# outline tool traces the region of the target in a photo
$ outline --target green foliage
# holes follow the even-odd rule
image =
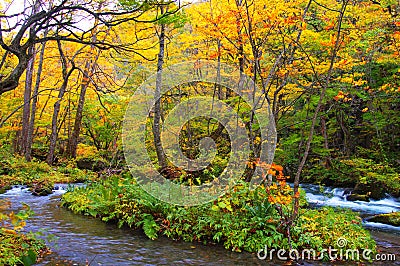
[[[2,230],[0,233],[0,264],[3,265],[31,265],[35,264],[38,257],[44,251],[45,247],[43,241],[39,240],[32,234],[9,233]]]
[[[157,238],[157,233],[160,229],[160,226],[155,222],[154,217],[150,214],[145,214],[142,216],[142,220],[137,223],[136,225],[138,226],[142,226],[143,230],[147,237],[153,240]]]
[[[338,248],[337,241],[341,238],[346,239],[347,243],[345,248],[352,249],[367,249],[376,250],[376,245],[374,241],[370,236],[367,230],[362,227],[362,220],[353,211],[342,209],[336,209],[329,207],[325,207],[317,210],[302,210],[300,215],[296,224],[292,229],[293,239],[297,247],[310,248],[319,251],[328,246]]]
[[[103,98],[103,105],[99,106],[97,101],[90,101],[85,104],[84,116],[82,121],[83,127],[83,133],[86,137],[84,143],[79,144],[77,152],[78,157],[99,157],[101,151],[107,155],[114,144],[120,143],[121,124],[123,120],[125,107],[122,103],[124,98],[116,95],[105,95]]]
[[[357,183],[374,185],[375,186],[384,186],[387,191],[396,195],[399,195],[400,191],[400,174],[392,167],[386,164],[379,164],[370,159],[363,159],[358,158],[350,160],[342,160],[341,164],[344,174],[354,178],[358,178]]]
[[[144,11],[151,9],[152,7],[158,3],[161,3],[161,1],[155,0],[145,0],[147,1],[141,0],[120,0],[118,1],[121,6],[122,7],[127,10],[131,10]]]
[[[389,97],[387,92],[379,88],[385,84],[393,84],[391,74],[381,78],[382,72],[393,74],[398,72],[398,67],[393,64],[372,64],[352,71],[364,72],[366,67],[370,67],[369,72],[372,76],[362,78],[377,81],[369,86],[381,90],[380,92],[373,91],[364,85],[357,86],[347,83],[347,77],[328,90],[325,105],[322,106],[321,116],[317,124],[308,159],[302,173],[303,180],[330,185],[355,187],[359,184],[377,184],[385,190],[380,193],[381,197],[388,193],[399,196],[399,177],[400,167],[398,159],[399,155],[399,132],[394,125],[399,124],[399,98],[395,96]],[[283,120],[278,131],[280,135],[280,139],[276,153],[276,162],[285,166],[288,175],[293,176],[296,172],[308,134],[309,128],[308,117],[309,111],[300,100],[295,106],[290,116]],[[315,106],[315,98],[310,98],[308,106]],[[352,83],[357,83],[359,79],[355,79],[351,78]],[[346,87],[344,91],[336,89]],[[364,90],[359,88],[365,86]],[[299,123],[295,121],[305,121]]]
[[[173,14],[164,16],[164,17],[157,21],[158,24],[171,25],[172,25],[173,28],[176,29],[184,27],[188,20],[188,19],[184,11],[182,10],[183,11],[179,11]]]
[[[216,202],[196,207],[185,207],[173,206],[159,201],[146,193],[137,185],[129,179],[121,179],[115,176],[106,180],[102,184],[96,183],[90,184],[85,188],[76,188],[70,193],[66,193],[63,197],[63,205],[75,212],[102,218],[103,221],[118,221],[118,226],[127,225],[134,228],[141,228],[149,238],[156,239],[158,232],[175,239],[182,239],[186,241],[197,241],[206,242],[211,241],[223,243],[225,247],[236,251],[246,250],[255,252],[262,241],[263,237],[269,237],[271,246],[277,246],[279,242],[284,236],[277,231],[279,220],[275,211],[269,205],[265,198],[261,201],[259,194],[264,193],[262,188],[252,191],[248,190],[248,184],[240,183],[230,192]]]

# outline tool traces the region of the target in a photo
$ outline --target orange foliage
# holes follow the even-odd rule
[[[276,178],[276,182],[271,185],[266,187],[266,191],[268,192],[268,201],[272,204],[287,205],[291,203],[294,197],[299,197],[299,193],[292,195],[292,188],[286,183],[286,179],[290,177],[284,176],[283,171],[283,166],[272,163],[271,165],[264,162],[260,162],[260,160],[256,160],[256,165],[260,167],[263,171],[263,178],[266,179],[265,171],[269,175],[271,175]]]

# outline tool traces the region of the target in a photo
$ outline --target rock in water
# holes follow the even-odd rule
[[[367,219],[370,222],[375,222],[382,223],[395,226],[400,226],[400,212],[394,212],[392,213],[382,214],[376,215],[372,217]]]
[[[351,195],[347,195],[346,198],[349,201],[364,201],[368,202],[370,201],[369,196],[368,194],[364,195],[356,194],[349,194]]]
[[[51,182],[45,181],[43,180],[33,184],[31,188],[32,194],[32,195],[39,196],[46,196],[52,193],[53,185]]]

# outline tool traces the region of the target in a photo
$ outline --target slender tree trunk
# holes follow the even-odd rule
[[[239,85],[239,91],[242,91],[244,83],[245,77],[244,71],[245,65],[245,60],[244,47],[242,34],[241,23],[239,15],[237,15],[236,20],[237,27],[236,28],[236,33],[238,36],[238,53],[239,73],[240,77],[239,78],[239,82],[238,87]],[[236,7],[239,9],[242,5],[243,4],[243,0],[235,0]],[[228,99],[231,95],[231,92],[229,88],[227,88],[226,98],[227,97]]]
[[[21,140],[19,141],[20,145],[19,150],[20,155],[25,156],[27,160],[31,159],[26,157],[27,145],[28,134],[30,122],[30,109],[31,105],[32,85],[33,81],[34,61],[34,56],[32,56],[29,61],[26,70],[25,90],[24,93],[24,103],[22,119],[22,125]],[[34,55],[35,51],[34,46],[31,46],[29,54]]]
[[[32,110],[31,110],[29,127],[27,137],[26,146],[25,157],[28,162],[32,159],[32,153],[33,135],[34,129],[35,119],[37,108],[38,97],[38,93],[40,85],[40,80],[43,67],[44,56],[45,50],[45,43],[43,43],[42,46],[40,53],[37,72],[35,85],[33,93],[32,106]],[[44,34],[47,35],[47,32]]]
[[[317,120],[328,86],[329,86],[337,54],[340,48],[340,40],[342,36],[342,23],[344,16],[345,11],[347,7],[349,0],[343,1],[338,19],[338,24],[337,28],[335,44],[331,51],[331,55],[329,68],[327,72],[325,81],[322,87],[318,103],[314,112],[312,120],[311,126],[304,153],[296,174],[294,182],[294,194],[297,195],[299,190],[300,178],[301,173],[307,160],[313,138],[314,131]],[[293,214],[291,218],[291,223],[297,217],[299,208],[299,197],[295,197],[294,203]]]
[[[252,67],[253,67],[253,71],[252,80],[253,82],[252,87],[252,91],[251,95],[253,104],[252,109],[250,112],[250,119],[248,125],[248,132],[249,136],[250,148],[252,152],[251,159],[253,160],[260,157],[261,143],[259,145],[255,145],[254,141],[256,132],[253,131],[253,126],[255,115],[255,108],[259,105],[255,97],[256,93],[257,85],[257,76],[258,66],[260,54],[259,45],[257,45],[252,35],[253,30],[253,26],[251,18],[250,10],[249,9],[250,7],[246,0],[244,1],[245,11],[246,9],[247,25],[244,23],[244,27],[247,33],[251,47],[252,52],[254,59]],[[247,166],[244,175],[245,181],[250,182],[254,174],[255,168]],[[241,63],[244,64],[244,62]]]
[[[68,144],[67,153],[69,157],[74,158],[76,157],[76,152],[79,138],[82,120],[83,116],[83,112],[86,94],[87,89],[90,83],[89,77],[91,74],[90,67],[91,63],[89,59],[86,63],[85,68],[83,74],[83,79],[82,81],[78,104],[74,123],[74,127]]]
[[[160,169],[161,173],[167,166],[167,161],[162,147],[161,136],[161,128],[160,124],[161,116],[161,100],[162,76],[165,48],[165,24],[161,24],[160,28],[160,32],[158,37],[159,39],[159,49],[157,65],[156,87],[155,90],[155,101],[154,112],[153,133],[154,141],[158,162]],[[159,7],[161,8],[161,13],[163,13],[163,7]]]
[[[329,145],[327,129],[326,121],[326,117],[321,117],[321,132],[324,138],[324,149],[328,151],[329,149]],[[331,160],[330,156],[326,156],[325,159],[324,164],[326,169],[330,168],[331,164]]]
[[[34,66],[34,64],[36,49],[34,44],[28,48],[28,60],[26,70],[26,75],[24,97],[24,102],[22,120],[22,127],[18,148],[20,155],[25,156],[26,160],[31,161],[30,155],[30,151],[26,151],[31,149],[28,146],[28,142],[30,127],[30,123],[32,92]],[[38,12],[39,8],[40,1],[35,1],[32,12],[32,16]],[[30,38],[32,35],[32,29],[30,29]]]
[[[217,95],[219,100],[222,100],[223,98],[223,94],[221,86],[221,51],[222,45],[221,40],[218,39],[217,41],[218,49],[217,67]]]
[[[69,77],[75,69],[74,65],[68,72],[67,68],[67,64],[65,56],[62,50],[61,44],[62,43],[58,42],[58,47],[60,54],[62,63],[63,81],[58,94],[58,99],[54,105],[54,109],[52,118],[51,131],[50,139],[49,150],[46,161],[49,165],[52,165],[54,160],[55,154],[56,144],[58,136],[58,131],[57,127],[58,121],[58,116],[60,111],[61,103],[63,97],[67,89]]]
[[[66,91],[68,83],[68,77],[66,77],[63,82],[58,95],[58,99],[55,104],[52,118],[51,131],[49,149],[48,155],[46,161],[49,165],[52,165],[55,157],[56,141],[57,143],[58,134],[58,130],[57,126],[58,122],[58,117],[60,110],[61,105],[61,101]]]
[[[44,56],[46,43],[44,42],[42,45],[40,53],[39,58],[38,66],[36,76],[35,86],[33,91],[32,104],[30,116],[30,120],[27,135],[25,151],[25,158],[27,161],[31,161],[32,157],[32,150],[34,130],[35,118],[37,109],[38,95],[40,84],[40,80],[43,67]],[[48,34],[49,30],[47,27],[44,33],[45,38]],[[49,7],[51,7],[53,0],[49,1]],[[37,1],[37,4],[39,4],[39,1]]]

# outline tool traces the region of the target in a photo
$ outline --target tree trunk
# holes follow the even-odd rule
[[[245,65],[245,60],[244,49],[242,33],[240,17],[237,14],[236,21],[237,26],[236,29],[236,33],[238,36],[238,53],[239,73],[240,77],[239,78],[239,82],[238,87],[239,85],[239,91],[242,91],[244,83],[245,77],[244,71]],[[243,4],[242,0],[235,0],[236,7],[239,9],[242,5]],[[232,94],[229,88],[227,88],[226,98],[227,97],[228,98],[232,96]]]
[[[58,122],[58,117],[60,110],[61,105],[61,101],[66,91],[66,90],[68,83],[68,76],[63,82],[58,95],[58,99],[54,106],[54,109],[52,118],[51,131],[49,149],[48,155],[46,161],[49,165],[52,165],[54,160],[56,144],[58,136],[57,124]]]
[[[20,155],[25,156],[28,161],[30,160],[30,156],[26,156],[28,134],[29,130],[30,120],[30,111],[31,103],[32,89],[34,66],[35,50],[35,45],[31,45],[27,50],[27,55],[26,59],[28,60],[26,66],[26,75],[24,95],[24,102],[22,118],[22,126],[20,138],[17,142],[17,148]],[[31,15],[35,15],[38,11],[39,5],[39,1],[36,1],[34,4]],[[28,37],[32,37],[32,28],[29,29],[30,36]]]
[[[27,144],[28,134],[30,122],[30,109],[31,105],[32,85],[33,81],[34,61],[34,56],[32,56],[29,60],[26,70],[26,76],[24,96],[24,103],[22,119],[22,123],[21,140],[19,141],[20,147],[18,147],[19,154],[26,157]],[[30,49],[29,54],[34,55],[35,49],[33,45]],[[30,160],[30,157],[25,159]]]
[[[321,134],[323,135],[324,139],[324,149],[328,151],[329,149],[329,145],[327,129],[326,121],[326,117],[321,117]],[[329,169],[331,166],[331,161],[330,156],[326,156],[325,159],[324,164],[325,168]]]
[[[155,90],[155,102],[154,111],[153,132],[154,142],[159,166],[161,173],[167,166],[167,162],[165,154],[163,151],[161,139],[161,130],[160,126],[161,114],[161,99],[162,79],[162,75],[164,59],[165,47],[165,24],[161,24],[160,28],[160,32],[158,37],[159,39],[159,49],[157,65],[156,87]],[[163,7],[161,7],[161,13],[163,13]]]
[[[70,76],[75,69],[74,65],[67,73],[67,64],[65,56],[62,50],[61,44],[58,40],[58,48],[60,53],[62,64],[63,79],[63,83],[60,88],[58,96],[58,99],[54,105],[54,109],[52,118],[51,131],[50,139],[49,150],[46,160],[46,162],[50,165],[52,165],[54,161],[56,144],[58,135],[57,126],[58,120],[58,116],[60,111],[61,101],[66,91],[68,85],[68,81]]]
[[[78,104],[75,118],[74,127],[70,138],[69,139],[68,144],[67,153],[69,157],[74,158],[76,157],[76,153],[81,126],[83,116],[83,112],[85,100],[86,92],[89,85],[89,77],[91,74],[90,67],[91,63],[89,59],[86,63],[82,81]]]
[[[40,85],[41,71],[42,73],[43,66],[45,47],[45,43],[43,43],[42,46],[39,59],[37,72],[35,85],[33,93],[32,106],[32,111],[31,109],[29,128],[28,128],[26,144],[25,155],[26,160],[29,161],[32,159],[32,154],[33,134],[37,107],[38,97],[38,93]],[[47,32],[44,34],[47,35]]]
[[[45,48],[46,42],[42,43],[42,47],[40,53],[38,65],[36,76],[35,86],[33,92],[32,103],[32,107],[30,113],[30,119],[29,126],[27,130],[27,134],[25,152],[25,158],[27,161],[31,161],[32,157],[33,134],[34,130],[35,119],[37,107],[38,97],[38,93],[40,85],[40,80],[43,67]],[[43,35],[45,38],[48,34],[49,30],[47,27]],[[37,1],[35,5],[35,8],[37,8],[39,1]],[[52,2],[50,0],[49,5],[51,8]],[[49,24],[48,22],[47,25]]]
[[[217,85],[216,83],[217,89],[217,96],[219,100],[223,100],[224,99],[222,90],[221,85],[221,51],[222,45],[221,40],[218,39],[217,41],[218,49],[217,67]]]

